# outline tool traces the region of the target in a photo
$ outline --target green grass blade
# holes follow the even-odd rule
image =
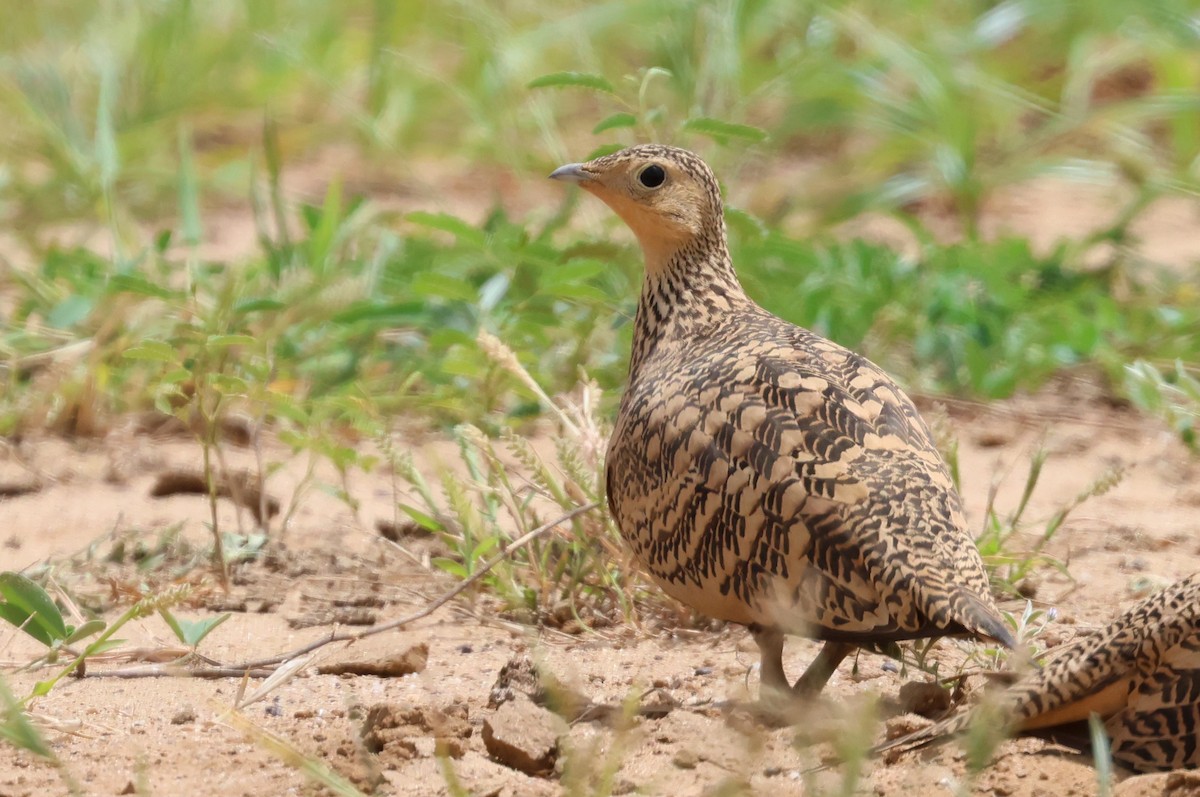
[[[4,601],[3,618],[21,627],[30,635],[47,645],[66,639],[69,634],[66,624],[59,610],[47,593],[35,582],[16,572],[8,571],[0,573],[0,596]]]

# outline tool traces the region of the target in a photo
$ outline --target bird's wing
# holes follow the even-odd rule
[[[960,503],[947,468],[915,406],[883,371],[866,359],[828,341],[804,333],[782,356],[761,356],[753,383],[771,421],[773,409],[786,410],[771,432],[776,440],[794,430],[787,450],[807,494],[829,498],[829,503],[809,502],[801,506],[792,532],[817,565],[810,597],[833,595],[832,584],[855,595],[865,573],[868,587],[859,606],[847,604],[843,613],[831,612],[830,619],[852,630],[857,615],[882,605],[903,629],[959,627],[1012,645],[1012,636],[990,597],[990,585],[980,555],[967,530]]]
[[[1147,624],[1146,643],[1138,659],[1132,688],[1125,706],[1107,722],[1114,759],[1136,770],[1145,771],[1200,767],[1200,576],[1194,576],[1152,598],[1154,609],[1140,614]]]
[[[794,620],[821,636],[851,641],[916,636],[954,629],[987,635],[1010,645],[1011,635],[991,600],[983,563],[969,535],[949,474],[913,404],[879,368],[842,347],[773,318],[738,331],[743,340],[694,341],[692,350],[639,375],[627,391],[610,449],[608,476],[610,507],[643,562],[665,589],[704,612],[741,622],[762,622],[764,595],[769,594],[781,614],[798,605],[808,610]]]

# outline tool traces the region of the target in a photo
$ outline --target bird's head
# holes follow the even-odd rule
[[[588,162],[567,164],[555,170],[549,178],[575,183],[604,201],[635,233],[644,252],[648,269],[662,268],[683,249],[702,253],[710,247],[724,247],[724,229],[722,203],[718,183],[710,168],[695,154],[678,148],[650,144],[634,146]]]

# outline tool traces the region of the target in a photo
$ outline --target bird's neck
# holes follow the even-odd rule
[[[723,237],[713,242],[698,241],[680,248],[660,258],[655,258],[647,251],[646,269],[635,322],[634,338],[630,374],[634,374],[663,341],[688,340],[712,327],[731,311],[752,304],[737,278]]]

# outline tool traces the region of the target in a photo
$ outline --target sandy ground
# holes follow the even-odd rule
[[[626,794],[956,794],[967,769],[956,744],[865,764],[856,782],[840,767],[811,771],[839,758],[828,740],[863,737],[845,729],[863,706],[875,705],[880,719],[868,732],[905,726],[898,690],[919,675],[869,653],[842,667],[797,730],[767,728],[713,705],[756,696],[755,647],[741,628],[616,627],[573,635],[506,622],[487,601],[460,599],[402,630],[322,650],[312,665],[243,711],[244,718],[350,778],[364,791],[400,795],[467,793],[479,795]],[[396,496],[387,474],[357,476],[350,485],[359,513],[320,490],[306,494],[283,540],[273,539],[270,555],[236,568],[233,590],[225,596],[200,566],[140,572],[127,559],[137,540],[151,547],[172,529],[196,545],[206,540],[207,503],[198,496],[149,497],[160,474],[200,464],[198,447],[184,438],[137,435],[124,428],[101,440],[24,439],[19,445],[0,441],[0,484],[38,484],[37,492],[0,500],[0,570],[50,566],[67,592],[114,606],[104,616],[115,619],[139,584],[156,592],[179,582],[193,585],[192,598],[178,613],[191,618],[234,612],[199,648],[204,657],[227,664],[279,654],[331,634],[333,618],[349,605],[381,624],[419,609],[454,583],[428,565],[430,542],[409,537],[390,543],[376,533],[375,520],[393,518]],[[981,528],[990,485],[999,481],[997,507],[1010,510],[1018,501],[1030,455],[1041,442],[1051,452],[1027,516],[1031,531],[1112,468],[1124,469],[1119,485],[1075,510],[1048,550],[1070,573],[1043,567],[1030,584],[1036,607],[1058,613],[1041,641],[1051,644],[1104,621],[1146,591],[1200,569],[1200,464],[1156,422],[1112,406],[1088,383],[1065,379],[1037,395],[989,405],[953,404],[948,409],[959,443],[963,492],[974,528]],[[104,674],[144,662],[90,663],[85,678],[68,678],[32,706],[63,765],[89,795],[273,795],[319,793],[298,769],[231,724],[227,714],[241,687],[239,679],[115,678]],[[1063,236],[1080,237],[1106,224],[1120,205],[1119,197],[1075,184],[1046,181],[997,198],[984,229],[1024,235],[1044,247]],[[1097,792],[1092,760],[1075,745],[1028,737],[1006,743],[970,792],[1005,795],[1087,795]],[[674,709],[623,721],[559,722],[521,698],[494,708],[493,687],[506,663],[528,657],[595,703],[619,703],[634,695]],[[360,187],[373,195],[390,194],[397,209],[445,210],[476,219],[501,195],[515,212],[555,206],[560,189],[511,175],[498,176],[492,190],[446,190],[443,164],[400,185]],[[1138,223],[1140,257],[1180,269],[1195,268],[1197,203],[1169,198],[1156,204]],[[483,736],[500,734],[505,722],[538,738],[563,736],[557,758],[542,774],[528,775],[490,755]],[[62,778],[49,764],[6,747],[0,755],[0,797],[66,793]],[[0,673],[19,696],[53,670],[22,668],[41,653],[34,641],[7,626],[0,628]],[[255,239],[247,212],[227,209],[208,214],[206,257],[241,258]],[[421,645],[428,651],[420,671],[397,677],[321,674],[314,667],[353,656],[372,662]],[[160,651],[177,645],[161,620],[152,616],[123,628],[124,650]],[[1177,777],[1131,778],[1121,771],[1118,795],[1200,794],[1200,784]],[[320,198],[329,172],[343,166],[335,151],[332,166],[302,170],[288,193]],[[429,469],[447,456],[445,443],[419,436],[398,441]],[[866,222],[844,232],[910,247],[897,224]],[[291,461],[267,485],[286,504],[304,465]],[[798,674],[817,652],[814,642],[793,639],[787,650],[787,670]],[[932,655],[952,669],[971,648],[945,640]],[[229,530],[249,523],[223,500],[220,523]],[[605,210],[583,208],[584,224],[605,223]],[[251,452],[232,448],[231,463],[252,467]],[[102,238],[68,234],[68,240],[104,247]],[[287,461],[286,450],[271,446],[266,458]],[[110,562],[123,542],[126,562]],[[730,199],[754,210],[751,196]]]
[[[320,674],[310,667],[243,711],[246,718],[382,795],[448,794],[446,765],[468,793],[497,795],[590,794],[609,783],[613,793],[692,795],[733,793],[809,794],[842,793],[844,770],[807,771],[837,758],[821,731],[806,742],[792,729],[771,730],[711,704],[752,699],[757,689],[754,646],[742,629],[613,628],[573,635],[504,622],[487,602],[461,600],[400,631],[322,649],[320,663],[352,656],[374,661],[423,643],[429,651],[422,671],[400,677]],[[1050,551],[1068,565],[1070,579],[1049,567],[1038,572],[1035,604],[1059,612],[1043,640],[1053,642],[1106,619],[1153,583],[1173,581],[1200,568],[1197,528],[1200,465],[1156,423],[1107,405],[1084,382],[1064,381],[1039,396],[985,406],[951,406],[952,427],[959,439],[963,489],[973,523],[980,525],[990,484],[1002,478],[996,505],[1010,509],[1018,499],[1030,453],[1041,440],[1051,454],[1032,502],[1030,521],[1042,521],[1114,466],[1126,471],[1118,487],[1082,505],[1056,537]],[[301,773],[236,728],[223,716],[240,689],[238,679],[110,678],[104,672],[139,663],[95,663],[32,705],[57,753],[87,794],[314,794]],[[157,590],[174,581],[194,581],[193,601],[182,616],[203,617],[222,605],[236,611],[200,648],[209,659],[229,664],[283,652],[331,633],[330,612],[344,605],[368,606],[380,623],[418,609],[451,585],[449,578],[425,566],[428,542],[407,538],[387,543],[374,531],[376,519],[393,517],[392,480],[380,475],[355,478],[350,487],[362,504],[357,516],[328,494],[312,492],[294,518],[281,553],[237,567],[233,592],[225,597],[200,566],[171,576],[145,576]],[[19,570],[52,561],[60,580],[78,594],[102,598],[139,579],[128,566],[105,563],[117,539],[153,541],[163,530],[181,523],[183,537],[203,542],[207,503],[200,496],[149,497],[160,473],[199,464],[198,449],[184,438],[153,437],[121,431],[102,441],[27,440],[2,453],[0,481],[41,480],[41,491],[0,501],[0,567]],[[504,664],[527,655],[593,702],[619,703],[635,693],[676,707],[662,716],[561,725],[522,700],[519,722],[566,734],[547,776],[528,776],[490,756],[483,740],[485,722],[500,722],[488,700]],[[1088,756],[1066,745],[1030,738],[1007,742],[973,789],[979,794],[1092,795],[1096,781]],[[880,718],[901,724],[898,690],[918,673],[903,674],[879,655],[865,654],[840,669],[801,727],[810,736],[814,727],[842,728],[854,706],[875,695]],[[953,744],[900,757],[894,763],[868,762],[853,793],[953,795],[966,770],[962,752]],[[25,752],[0,756],[0,796],[65,793],[58,772]],[[38,655],[37,645],[20,632],[0,629],[0,664],[13,691],[23,695],[51,670],[18,670]],[[127,648],[170,648],[175,644],[161,620],[152,616],[126,627]],[[378,753],[365,753],[364,725],[378,725],[381,713],[396,725]],[[786,651],[789,672],[799,672],[816,653],[815,643],[794,639]],[[408,441],[428,468],[445,453],[445,445],[425,439]],[[301,468],[295,462],[268,485],[285,503]],[[943,642],[936,653],[948,663],[960,661],[968,643]],[[456,758],[438,759],[434,736],[451,732]],[[1162,777],[1126,793],[1167,794]],[[232,529],[238,521],[231,503],[222,501],[222,522]],[[250,465],[250,451],[230,449],[232,463]],[[286,459],[283,449],[268,448],[267,459]],[[437,730],[446,715],[454,718],[451,731]]]

